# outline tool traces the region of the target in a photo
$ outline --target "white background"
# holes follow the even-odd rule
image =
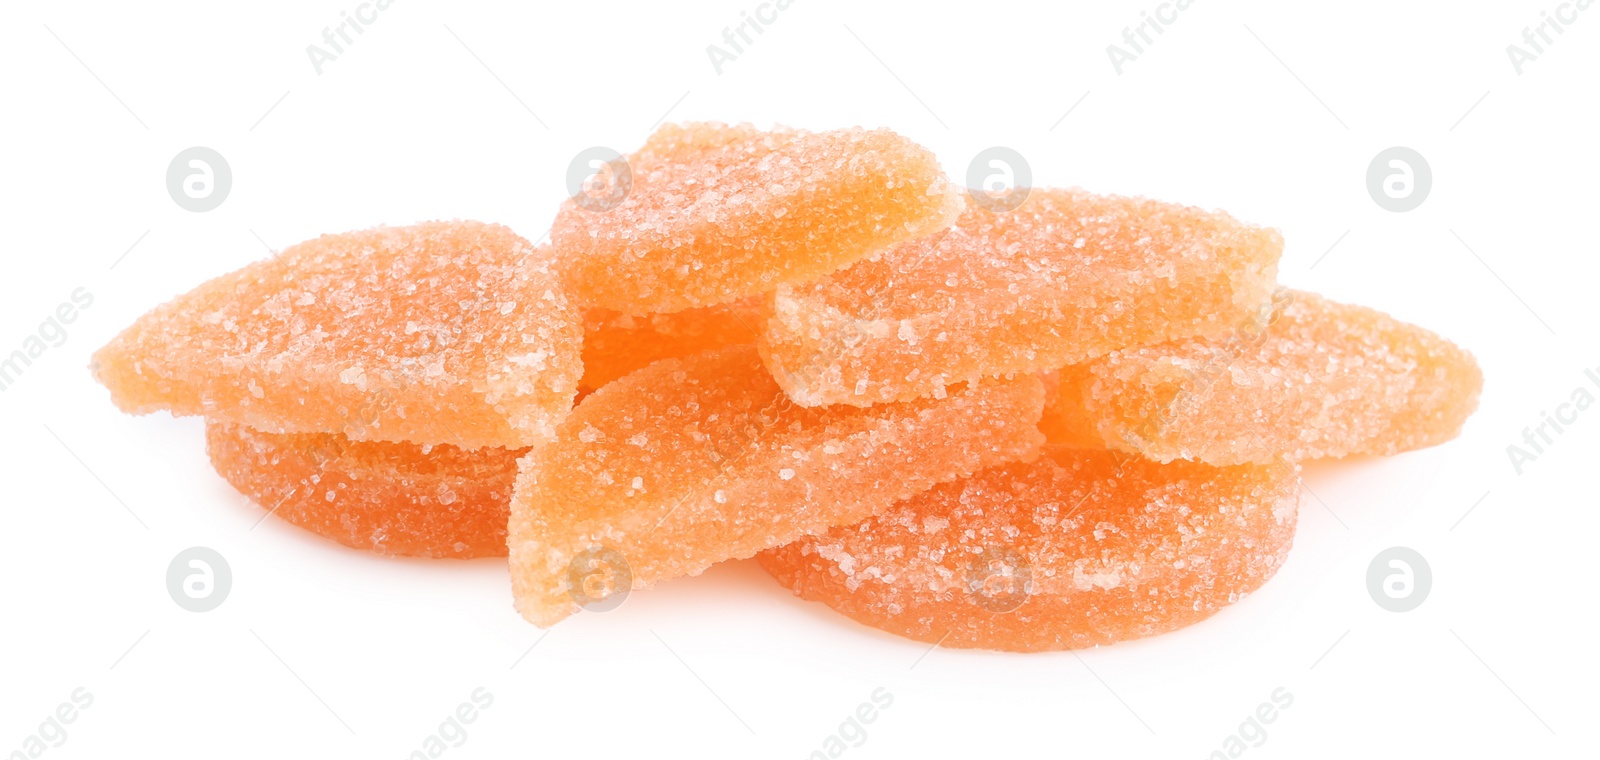
[[[447,3],[399,0],[318,76],[305,52],[353,1],[267,3],[9,3],[0,9],[0,241],[0,353],[13,351],[77,287],[95,302],[1,399],[0,752],[9,756],[79,686],[95,697],[47,757],[407,757],[479,686],[495,699],[446,757],[808,757],[879,686],[895,699],[846,758],[997,756],[1205,758],[1280,686],[1295,699],[1244,757],[1571,757],[1596,746],[1593,556],[1600,520],[1594,481],[1600,411],[1589,410],[1518,476],[1505,450],[1600,367],[1594,293],[1600,7],[1591,8],[1518,76],[1504,52],[1556,2],[1319,4],[1198,0],[1119,76],[1105,53],[1155,2],[875,6],[849,0],[798,0],[719,76],[705,50],[758,3]],[[1438,331],[1474,351],[1487,377],[1481,408],[1456,442],[1391,459],[1311,466],[1296,549],[1278,577],[1244,603],[1181,633],[1079,653],[1013,655],[936,649],[873,631],[789,595],[748,562],[633,594],[618,611],[574,617],[543,636],[513,614],[503,562],[388,561],[343,549],[263,515],[208,469],[198,420],[120,416],[85,370],[88,355],[145,310],[212,277],[318,233],[444,217],[503,221],[531,239],[548,229],[573,155],[594,144],[632,150],[662,118],[893,128],[936,150],[956,179],[979,149],[1004,144],[1028,157],[1037,181],[1218,207],[1286,234],[1282,281],[1383,309]],[[231,596],[213,613],[184,612],[166,596],[165,567],[178,551],[199,544],[223,553],[235,575]],[[1368,161],[1395,144],[1415,148],[1432,164],[1432,195],[1409,214],[1380,210],[1364,189]],[[1390,545],[1417,549],[1433,567],[1432,595],[1412,613],[1382,611],[1364,589],[1368,562]],[[232,195],[207,214],[180,210],[164,189],[168,161],[195,144],[217,149],[233,167]]]

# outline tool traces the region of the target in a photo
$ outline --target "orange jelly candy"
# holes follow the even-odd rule
[[[1038,427],[1049,443],[1064,445],[1076,448],[1095,449],[1108,448],[1085,414],[1081,398],[1081,384],[1063,384],[1062,379],[1063,371],[1052,371],[1041,374],[1047,401]]]
[[[1442,337],[1369,308],[1332,302],[1312,293],[1283,290],[1266,319],[1248,321],[1228,339],[1184,340],[1120,350],[1094,361],[1059,370],[1042,425],[1051,441],[1105,446],[1138,453],[1155,460],[1191,459],[1220,465],[1370,454],[1385,455],[1440,444],[1455,437],[1476,407],[1483,376],[1471,355]]]
[[[748,125],[694,124],[662,126],[638,152],[609,164],[602,192],[582,192],[563,203],[550,234],[571,294],[583,303],[629,313],[668,312],[729,302],[836,271],[898,243],[945,227],[964,206],[961,191],[947,181],[934,154],[889,130],[850,129],[817,133],[788,129],[761,131]]]
[[[580,391],[587,393],[658,360],[686,356],[722,346],[751,343],[755,338],[763,317],[758,297],[731,303],[667,314],[632,315],[605,309],[590,309],[586,315],[583,354],[584,373],[580,383]]]
[[[1297,479],[1294,465],[1218,467],[1189,462],[1162,464],[1109,452],[1049,445],[1034,462],[1001,465],[915,496],[868,520],[761,553],[760,564],[801,598],[821,602],[866,625],[941,646],[1016,651],[1076,649],[1158,634],[1198,622],[1260,587],[1280,568],[1292,543],[1297,516]]]
[[[271,434],[228,423],[207,421],[207,450],[215,469],[238,490],[279,518],[350,547],[385,555],[444,558],[505,557],[507,520],[520,450],[497,448],[466,450],[447,445],[423,446],[412,444],[353,442],[338,434]]]
[[[580,373],[581,320],[568,306],[547,254],[504,227],[473,222],[434,222],[399,228],[385,227],[317,238],[208,282],[145,315],[94,355],[93,372],[123,410],[140,414],[164,409],[180,415],[201,415],[270,432],[343,432],[352,439],[522,448],[548,438],[570,410]]]
[[[1019,207],[1002,213],[970,206],[954,226],[812,283],[779,287],[760,344],[764,359],[792,399],[803,405],[849,404],[860,406],[927,396],[947,385],[980,377],[1046,371],[1130,345],[1225,331],[1269,296],[1283,242],[1274,230],[1245,225],[1224,214],[1143,199],[1093,195],[1080,190],[1032,189]]]
[[[807,410],[790,403],[763,367],[754,348],[745,344],[659,362],[605,386],[586,398],[559,428],[556,442],[531,451],[521,462],[510,525],[510,564],[517,607],[530,622],[548,627],[581,608],[606,603],[611,596],[674,577],[697,574],[718,561],[743,557],[837,525],[857,522],[912,494],[988,466],[1033,455],[1043,438],[1036,428],[1044,390],[1034,376],[952,390],[945,398],[862,409],[846,407]]]

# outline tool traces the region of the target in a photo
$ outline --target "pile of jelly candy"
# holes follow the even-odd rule
[[[700,123],[664,127],[560,208],[544,247],[492,223],[435,222],[322,236],[210,281],[147,314],[95,354],[92,370],[122,410],[204,416],[208,451],[216,472],[275,517],[353,548],[404,557],[508,557],[516,609],[540,627],[719,562],[753,557],[787,588],[869,626],[946,646],[1022,651],[1072,649],[1152,635],[1198,622],[1264,585],[1284,562],[1296,532],[1300,461],[1403,452],[1453,439],[1475,408],[1483,377],[1470,354],[1437,335],[1372,310],[1277,286],[1282,236],[1215,211],[1070,189],[1027,188],[1019,204],[990,204],[949,182],[932,152],[888,130],[809,131]]]

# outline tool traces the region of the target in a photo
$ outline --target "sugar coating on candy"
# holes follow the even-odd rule
[[[601,308],[589,309],[585,316],[583,355],[584,374],[580,382],[580,391],[589,392],[658,360],[685,356],[724,346],[752,343],[763,318],[759,296],[727,304],[691,309],[675,313],[634,315]]]
[[[465,447],[526,446],[548,438],[570,409],[580,374],[581,317],[568,305],[546,249],[537,249],[505,227],[474,222],[431,222],[408,227],[384,227],[317,238],[210,281],[148,313],[94,355],[93,372],[122,410],[141,414],[164,409],[179,415],[201,415],[270,432],[341,432],[353,439],[453,444]]]
[[[533,450],[521,461],[510,526],[511,570],[517,607],[530,622],[546,627],[577,611],[581,599],[595,600],[626,588],[645,588],[667,578],[697,574],[718,561],[743,557],[837,525],[853,523],[934,485],[994,464],[1032,456],[1042,439],[1036,428],[1044,390],[1034,376],[952,390],[945,398],[864,408],[805,409],[790,402],[762,366],[755,349],[747,344],[659,362],[603,387],[585,399],[560,427],[555,443]]]
[[[1439,444],[1455,437],[1476,407],[1483,377],[1470,353],[1436,334],[1366,307],[1337,303],[1308,292],[1285,290],[1276,297],[1272,316],[1254,326],[1247,324],[1225,339],[1185,340],[1119,350],[1097,360],[1061,369],[1047,405],[1047,437],[1064,442],[1094,441],[1161,461],[1189,459],[1218,464],[1339,457],[1360,454],[1386,455]]]
[[[1283,242],[1277,232],[1240,223],[1225,214],[1145,199],[1095,195],[1076,189],[1032,189],[1018,208],[1001,213],[970,206],[952,227],[820,280],[778,288],[760,343],[764,358],[791,398],[806,406],[845,403],[859,406],[926,396],[949,384],[980,377],[1049,370],[1131,345],[1224,331],[1269,296]]]
[[[275,517],[345,545],[383,555],[443,558],[505,557],[506,529],[519,449],[490,448],[467,450],[448,445],[428,446],[402,443],[354,442],[339,434],[269,434],[238,425],[208,420],[206,432],[208,454],[217,473]]]
[[[1296,468],[1286,463],[1219,468],[1192,462],[1157,463],[1112,452],[1047,445],[1037,460],[991,468],[900,502],[876,517],[760,554],[760,564],[800,597],[825,604],[866,625],[941,646],[1016,651],[1076,649],[1158,634],[1198,622],[1260,587],[1281,566],[1292,543],[1298,508]]]
[[[748,125],[693,123],[663,126],[613,174],[629,178],[607,186],[625,193],[618,202],[591,203],[583,193],[563,203],[550,234],[570,291],[582,303],[630,313],[665,312],[729,302],[836,271],[902,241],[932,232],[948,224],[965,204],[960,190],[948,182],[932,152],[890,131],[855,128],[817,133],[781,128],[765,132]]]

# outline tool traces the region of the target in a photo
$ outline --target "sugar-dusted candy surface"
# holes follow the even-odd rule
[[[970,206],[952,227],[820,280],[779,288],[760,343],[764,358],[791,398],[803,405],[850,404],[859,406],[926,396],[949,384],[979,377],[1043,371],[1085,360],[1124,346],[1225,331],[1269,296],[1283,242],[1274,230],[1241,224],[1225,214],[1144,199],[1094,195],[1080,190],[1034,188],[1020,207],[1004,214]]]
[[[1161,461],[1189,459],[1218,464],[1310,459],[1364,454],[1387,455],[1442,443],[1455,437],[1476,406],[1484,378],[1472,355],[1436,334],[1365,307],[1336,303],[1309,292],[1284,290],[1276,297],[1271,317],[1243,326],[1225,339],[1177,341],[1119,350],[1097,360],[1061,369],[1047,405],[1045,433],[1054,441],[1079,443],[1093,441]]]
[[[210,281],[146,314],[94,355],[93,372],[122,410],[139,414],[162,410],[243,424],[268,432],[342,432],[352,439],[452,444],[470,448],[493,446],[523,447],[548,438],[570,409],[580,374],[581,317],[566,301],[548,255],[504,227],[473,222],[431,222],[408,227],[384,227],[317,238]]]
[[[1281,566],[1291,545],[1297,518],[1297,472],[1292,464],[1219,468],[1192,462],[1159,463],[1106,451],[1047,445],[1036,461],[998,466],[913,497],[868,520],[761,553],[759,563],[800,597],[823,603],[868,626],[942,646],[1017,651],[1076,649],[1158,634],[1198,622],[1260,587]]]
[[[582,303],[630,313],[668,312],[729,302],[836,271],[903,241],[946,226],[964,206],[961,190],[947,181],[936,157],[926,149],[888,130],[847,129],[817,133],[781,128],[770,131],[712,123],[661,126],[639,151],[625,158],[630,185],[619,203],[581,203],[582,194],[564,202],[550,234],[571,293]]]
[[[869,408],[805,409],[790,402],[762,366],[753,346],[744,345],[661,361],[599,389],[585,399],[560,427],[556,441],[523,457],[510,523],[511,574],[518,609],[531,622],[548,627],[579,609],[578,598],[598,601],[626,588],[646,588],[661,580],[699,573],[716,562],[743,557],[837,525],[857,522],[901,499],[984,467],[1033,455],[1043,438],[1036,428],[1044,390],[1035,376],[953,390],[945,398]]]
[[[758,297],[731,303],[692,309],[674,313],[635,315],[599,308],[590,309],[586,314],[583,353],[584,374],[580,382],[582,392],[589,392],[660,359],[680,357],[719,347],[754,342],[763,317]]]
[[[384,555],[445,558],[493,557],[506,555],[506,527],[520,449],[493,448],[466,450],[447,445],[422,446],[403,443],[353,442],[339,434],[268,434],[239,425],[207,421],[207,450],[215,470],[235,487],[275,517],[345,545]]]

